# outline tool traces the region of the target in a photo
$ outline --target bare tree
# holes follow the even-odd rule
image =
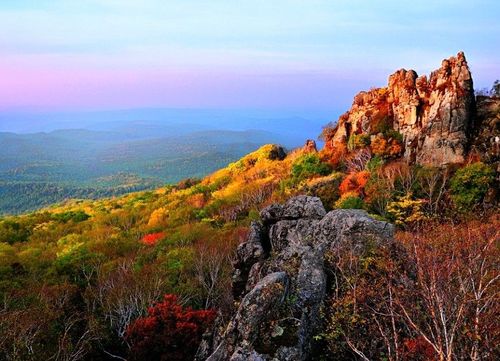
[[[89,304],[93,307],[99,306],[110,326],[120,338],[124,338],[127,329],[131,321],[140,316],[144,315],[147,309],[160,299],[163,294],[164,282],[158,274],[146,268],[139,272],[134,271],[132,260],[126,260],[121,262],[117,268],[109,273],[99,269],[97,285],[91,288]]]
[[[231,268],[231,255],[230,248],[221,246],[216,247],[205,243],[201,243],[196,246],[195,261],[195,267],[198,282],[203,291],[204,305],[204,309],[217,308],[224,308],[224,303],[228,303],[228,297],[230,297],[230,289],[231,285],[229,284]]]
[[[438,214],[442,205],[446,192],[446,188],[449,178],[449,169],[426,168],[428,169],[422,169],[418,174],[419,182],[421,186],[421,191],[425,197],[427,210],[430,214],[434,215]]]
[[[499,311],[498,297],[499,293],[499,251],[497,246],[500,239],[497,221],[493,225],[455,226],[443,227],[434,232],[427,231],[428,235],[412,236],[409,243],[412,249],[417,278],[414,289],[407,289],[400,293],[397,299],[397,308],[411,329],[431,345],[440,361],[449,361],[457,359],[469,359],[476,360],[492,358],[495,345],[498,341],[498,326],[491,323]],[[470,329],[469,334],[464,334],[464,329]]]
[[[87,319],[82,315],[78,313],[67,315],[62,321],[62,330],[58,340],[57,350],[55,354],[50,357],[49,360],[62,361],[74,361],[83,360],[92,346],[92,342],[99,339],[94,323],[92,319]],[[79,331],[82,327],[83,331]]]
[[[403,359],[400,352],[401,348],[401,340],[404,336],[402,330],[402,319],[395,307],[395,290],[392,284],[393,279],[402,276],[396,272],[397,267],[397,261],[390,261],[388,251],[383,249],[377,254],[370,254],[369,258],[376,261],[377,269],[372,269],[367,273],[367,259],[364,251],[358,248],[346,246],[348,247],[339,247],[328,254],[327,261],[333,270],[333,292],[331,308],[334,315],[331,324],[334,334],[340,332],[343,340],[350,350],[362,360],[368,361],[372,358],[377,358],[382,350],[387,359],[391,361],[398,361]],[[383,342],[383,347],[375,346],[368,334],[373,336],[378,334]],[[353,320],[364,320],[360,323]]]
[[[363,148],[356,151],[352,154],[345,158],[344,163],[346,167],[348,173],[359,172],[366,169],[366,164],[370,161],[371,157],[372,159],[372,154],[369,148]]]

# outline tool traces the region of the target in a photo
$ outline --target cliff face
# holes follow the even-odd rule
[[[466,154],[474,116],[475,102],[472,77],[463,52],[444,61],[439,69],[431,73],[429,79],[425,75],[419,77],[415,71],[402,69],[389,76],[388,87],[373,89],[367,92],[361,92],[355,96],[351,109],[340,117],[336,127],[325,133],[326,148],[331,149],[347,144],[351,136],[363,134],[370,136],[372,140],[378,137],[388,128],[400,133],[402,137],[402,154],[410,160],[421,163],[440,166],[445,164],[462,162]]]
[[[252,224],[248,238],[238,247],[233,280],[233,294],[240,305],[229,323],[220,329],[220,333],[210,340],[204,340],[196,360],[223,361],[306,360],[310,358],[313,337],[319,330],[321,308],[324,304],[333,270],[328,268],[325,260],[329,251],[347,248],[361,253],[368,247],[394,247],[393,226],[388,223],[374,220],[363,210],[335,210],[327,213],[318,197],[298,196],[281,205],[275,204],[261,210],[261,221]]]
[[[494,97],[478,96],[477,101],[477,113],[472,136],[471,149],[474,152],[485,162],[495,165],[496,169],[500,172],[500,98]]]

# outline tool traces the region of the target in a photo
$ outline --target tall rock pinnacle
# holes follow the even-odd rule
[[[444,60],[439,69],[431,73],[430,77],[418,76],[415,71],[402,69],[391,75],[386,88],[378,88],[356,95],[350,110],[341,116],[336,126],[326,139],[326,148],[333,148],[340,143],[346,143],[352,135],[361,134],[376,136],[383,127],[389,127],[401,134],[403,138],[404,156],[410,160],[420,163],[439,166],[445,164],[462,162],[466,154],[474,116],[475,102],[472,77],[464,55],[461,51],[457,56]]]

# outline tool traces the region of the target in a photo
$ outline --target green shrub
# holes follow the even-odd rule
[[[339,172],[335,172],[327,176],[314,179],[306,183],[301,190],[306,194],[320,198],[326,210],[331,210],[335,206],[335,202],[339,199],[340,196],[339,187],[341,183],[345,176],[345,174]]]
[[[317,154],[309,153],[311,154],[306,154],[298,158],[292,166],[292,176],[296,182],[315,176],[323,176],[329,174],[331,171],[331,167],[326,163],[322,162]]]
[[[0,242],[4,242],[9,244],[13,244],[19,242],[26,242],[28,239],[31,233],[30,229],[24,224],[15,220],[6,219],[0,223]]]
[[[378,156],[374,156],[366,163],[365,168],[367,170],[370,172],[373,172],[379,169],[384,164],[384,160],[380,157]]]
[[[390,138],[395,140],[401,143],[403,142],[403,135],[397,131],[393,129],[389,129],[382,133],[386,136],[385,137],[389,139]]]
[[[353,150],[366,147],[370,145],[370,136],[367,134],[352,134],[349,138],[347,146],[349,150]]]
[[[481,162],[477,162],[466,166],[458,170],[452,178],[450,183],[451,195],[453,201],[457,208],[461,210],[465,210],[470,209],[479,204],[483,200],[485,195],[495,178],[495,172],[488,166]]]
[[[364,208],[364,204],[363,200],[359,197],[355,195],[348,195],[344,196],[335,203],[336,208],[345,209],[362,209]]]
[[[67,223],[68,221],[72,221],[75,223],[83,222],[84,221],[91,217],[83,211],[81,210],[77,210],[79,211],[69,211],[55,214],[52,216],[54,220],[58,221],[62,223]]]

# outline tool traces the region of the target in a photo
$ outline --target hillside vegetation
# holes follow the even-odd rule
[[[267,145],[201,180],[187,179],[173,186],[96,201],[73,201],[30,214],[4,218],[0,223],[0,290],[3,301],[0,324],[2,359],[34,360],[54,358],[69,359],[85,355],[85,359],[102,359],[112,354],[127,358],[131,341],[127,339],[130,325],[166,294],[176,294],[181,304],[197,308],[216,309],[223,315],[232,309],[232,298],[230,292],[231,258],[236,245],[245,237],[250,221],[257,218],[259,210],[265,205],[287,199],[294,194],[305,193],[319,196],[326,208],[365,208],[377,218],[384,218],[409,229],[430,220],[467,218],[472,212],[482,212],[492,205],[489,193],[494,185],[495,173],[487,164],[474,161],[457,169],[440,169],[408,164],[402,161],[387,161],[361,149],[340,160],[336,166],[322,160],[318,152],[300,149],[286,155],[280,146]]]

